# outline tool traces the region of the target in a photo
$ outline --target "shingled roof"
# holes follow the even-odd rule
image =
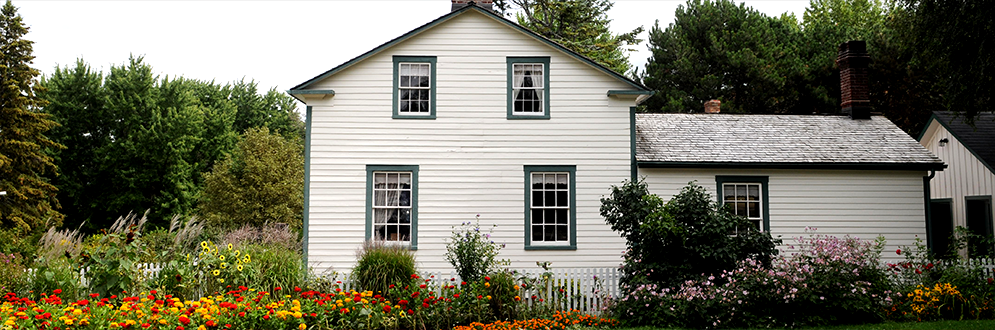
[[[995,165],[995,113],[979,113],[974,119],[973,126],[967,123],[963,115],[953,112],[943,111],[945,112],[934,112],[935,118],[941,122],[959,141],[979,158],[984,163],[990,168]]]
[[[869,120],[855,120],[843,116],[707,114],[636,114],[636,158],[640,167],[724,167],[747,168],[814,168],[837,169],[908,169],[912,170],[941,169],[945,166],[942,161],[883,116],[874,116]]]

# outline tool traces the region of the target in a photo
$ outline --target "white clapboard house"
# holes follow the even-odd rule
[[[479,217],[482,230],[493,231],[492,240],[505,245],[499,258],[511,260],[511,268],[535,268],[536,262],[552,262],[555,268],[617,268],[626,243],[599,216],[600,199],[625,180],[642,176],[657,195],[669,196],[694,179],[765,230],[784,237],[803,234],[805,226],[819,227],[819,233],[853,235],[870,238],[884,234],[891,244],[910,244],[917,235],[925,235],[924,178],[944,164],[884,118],[856,119],[840,116],[759,116],[716,114],[636,114],[635,106],[653,93],[644,86],[489,11],[490,1],[476,3],[453,0],[453,11],[292,88],[287,92],[307,104],[305,215],[307,257],[312,266],[347,270],[355,264],[355,251],[369,238],[410,246],[415,251],[420,269],[444,271],[452,268],[443,256],[453,228]]]
[[[948,238],[956,226],[964,227],[976,234],[988,236],[993,234],[993,208],[992,197],[995,192],[995,125],[995,113],[980,113],[969,123],[964,116],[950,112],[935,112],[919,138],[921,144],[949,164],[949,168],[937,174],[930,182],[930,194],[931,198],[929,232],[934,239],[930,243],[934,249],[945,250],[949,242]]]

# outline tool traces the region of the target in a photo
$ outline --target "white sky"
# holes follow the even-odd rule
[[[448,0],[364,1],[327,0],[323,1],[57,1],[13,0],[30,31],[25,38],[34,42],[35,67],[47,75],[57,66],[73,65],[79,57],[96,69],[107,72],[110,66],[126,63],[130,54],[142,56],[158,74],[221,82],[228,82],[242,79],[255,80],[262,91],[273,87],[284,91],[379,45],[449,12],[452,3]],[[686,1],[664,0],[614,0],[615,6],[608,13],[616,32],[630,31],[641,24],[648,31],[657,18],[664,27],[673,22],[675,9]],[[792,11],[800,20],[809,0],[745,0],[746,4],[770,16]],[[633,64],[642,68],[649,56],[645,40],[629,58]]]

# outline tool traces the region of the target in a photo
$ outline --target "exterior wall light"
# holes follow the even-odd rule
[[[944,138],[940,140],[939,141],[939,147],[944,147],[949,143],[949,139],[948,138]]]

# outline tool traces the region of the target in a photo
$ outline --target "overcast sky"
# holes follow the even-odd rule
[[[364,1],[58,1],[13,0],[30,31],[25,38],[34,42],[34,67],[49,75],[55,66],[73,65],[80,58],[96,69],[106,72],[110,65],[124,64],[130,55],[143,56],[158,74],[224,82],[242,79],[255,80],[263,90],[274,88],[284,91],[383,43],[449,12],[451,4],[450,0]],[[637,26],[643,26],[648,30],[657,19],[663,27],[673,22],[675,9],[686,1],[654,0],[614,0],[615,6],[608,13],[616,32],[630,31]],[[805,0],[747,0],[745,4],[771,16],[793,11],[799,20],[809,2]],[[645,42],[635,47],[641,51],[630,55],[630,60],[635,66],[643,67],[649,55]]]

